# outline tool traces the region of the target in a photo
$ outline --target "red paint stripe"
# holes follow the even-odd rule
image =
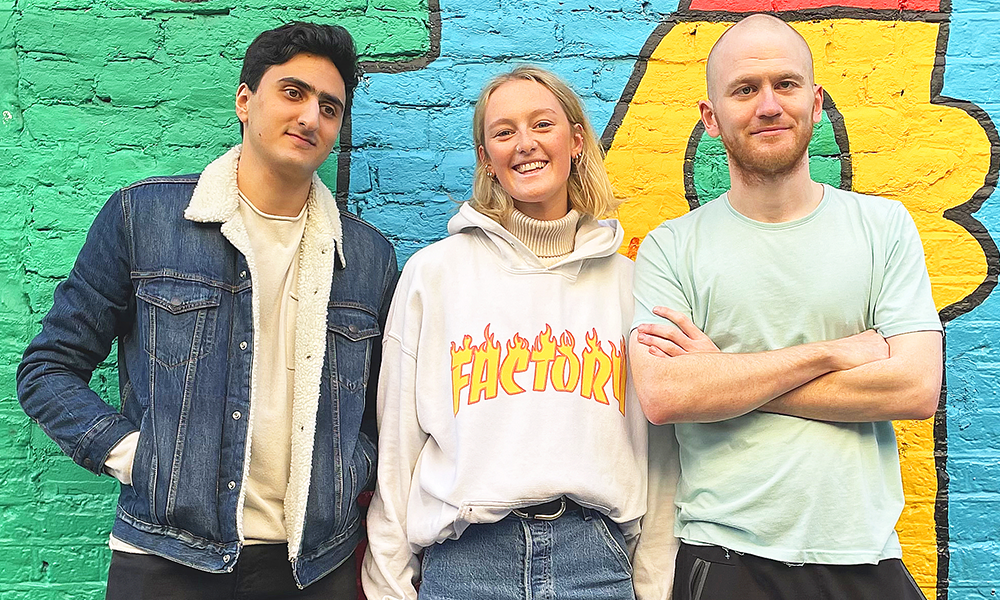
[[[691,10],[723,11],[739,13],[748,12],[776,12],[833,7],[839,7],[888,10],[932,11],[936,12],[940,10],[940,0],[693,0],[691,4]]]

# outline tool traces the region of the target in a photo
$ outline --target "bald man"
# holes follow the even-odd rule
[[[676,534],[681,540],[674,579],[674,600],[834,599],[869,600],[925,598],[900,560],[902,553],[894,528],[904,504],[892,419],[927,419],[936,412],[941,386],[941,329],[916,228],[902,203],[823,186],[810,178],[807,147],[822,113],[823,91],[814,81],[811,52],[803,37],[777,18],[754,14],[732,27],[717,42],[707,61],[708,99],[698,103],[706,132],[725,144],[732,184],[726,194],[687,215],[665,223],[647,236],[636,259],[635,284],[636,315],[630,340],[630,365],[643,410],[653,424],[674,423],[680,454],[680,480],[676,490]],[[670,534],[645,521],[642,545]],[[651,503],[674,494],[672,489],[651,489]]]

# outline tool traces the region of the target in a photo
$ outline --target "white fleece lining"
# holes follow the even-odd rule
[[[341,221],[335,199],[315,173],[308,198],[305,229],[300,247],[298,291],[299,297],[294,356],[296,369],[293,387],[291,456],[290,475],[284,502],[289,559],[294,561],[300,552],[309,488],[320,380],[326,347],[327,313],[335,256],[346,266],[343,250]],[[246,257],[252,283],[258,277],[248,234],[239,211],[239,192],[236,182],[236,173],[241,147],[237,145],[205,168],[184,214],[185,218],[198,222],[220,222],[222,234]],[[250,406],[242,480],[237,509],[237,528],[239,539],[243,542],[243,512],[250,459],[256,389],[255,373],[259,353],[257,333],[260,329],[259,295],[252,286],[253,355],[250,379]]]

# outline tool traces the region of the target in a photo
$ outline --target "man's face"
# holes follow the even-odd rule
[[[822,114],[822,89],[814,84],[808,50],[793,32],[780,29],[763,32],[745,28],[729,32],[713,61],[709,74],[710,101],[699,103],[706,131],[712,137],[721,136],[732,168],[745,177],[770,179],[788,174],[801,167],[808,168],[807,150],[814,124],[819,122]]]
[[[236,94],[236,113],[243,125],[243,154],[260,166],[293,177],[310,177],[326,159],[333,147],[341,128],[346,102],[346,88],[340,73],[329,59],[302,52],[283,64],[271,66],[264,73],[255,93],[245,84],[241,84]]]

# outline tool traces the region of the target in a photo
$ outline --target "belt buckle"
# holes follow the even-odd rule
[[[560,505],[558,509],[555,513],[545,515],[541,514],[531,515],[519,509],[513,509],[512,513],[521,518],[541,520],[544,521],[549,521],[557,519],[565,513],[566,507],[566,501],[565,497],[560,497]]]

